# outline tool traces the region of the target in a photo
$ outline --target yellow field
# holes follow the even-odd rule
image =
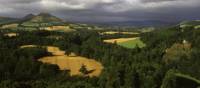
[[[60,50],[58,47],[51,46],[47,46],[47,51],[51,53],[52,53],[52,55],[56,56],[60,56],[65,55],[65,51]]]
[[[19,24],[7,24],[9,25],[4,25],[3,24],[2,29],[11,28],[17,28]]]
[[[26,48],[37,47],[37,45],[22,45],[24,46],[20,46],[20,48]]]
[[[117,33],[124,34],[140,34],[136,32],[122,32],[112,31],[109,31],[105,32],[99,33],[103,35],[104,34],[119,34]]]
[[[85,65],[88,71],[94,70],[92,72],[87,75],[91,77],[95,76],[99,76],[100,75],[103,68],[103,66],[101,65],[102,64],[94,60],[83,57],[78,56],[74,57],[72,57],[64,55],[65,56],[58,56],[44,57],[38,60],[44,63],[55,64],[59,66],[60,70],[70,70],[70,74],[71,76],[76,75],[82,75],[80,71],[79,73],[79,71],[82,65]]]
[[[69,30],[70,31],[71,30],[69,26],[53,26],[49,27],[45,27],[44,29],[48,31],[52,31],[63,30]]]
[[[100,75],[103,68],[102,64],[101,63],[96,61],[92,59],[84,58],[86,57],[77,56],[73,53],[72,52],[69,56],[65,55],[65,51],[60,50],[58,47],[50,46],[43,46],[41,47],[46,47],[48,52],[52,53],[53,56],[49,56],[41,58],[38,60],[44,63],[55,64],[59,66],[60,70],[70,70],[70,74],[71,76],[76,75],[83,75],[79,71],[82,65],[85,65],[88,71],[90,71],[92,72],[87,75],[91,77],[95,76],[99,76]],[[36,45],[23,45],[25,46],[21,46],[20,48],[35,47],[39,47]]]
[[[132,40],[137,39],[139,37],[135,37],[133,38],[124,38],[112,39],[104,40],[104,42],[109,43],[116,43],[114,42],[119,43],[120,43]]]
[[[8,34],[4,34],[4,36],[13,37],[15,37],[19,35],[16,33],[6,33]]]

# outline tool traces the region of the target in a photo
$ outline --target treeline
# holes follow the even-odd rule
[[[123,38],[128,38],[139,37],[141,35],[139,34],[125,34],[121,33],[118,33],[114,34],[102,34],[101,37],[103,39],[110,39]]]

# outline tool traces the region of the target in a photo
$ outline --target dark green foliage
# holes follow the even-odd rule
[[[101,35],[102,37],[102,39],[111,39],[122,38],[126,38],[135,37],[139,37],[139,34],[122,34],[119,33],[115,34],[105,34]]]
[[[51,53],[48,53],[46,50],[46,48],[34,47],[32,48],[25,48],[19,49],[15,51],[15,56],[18,57],[22,57],[20,56],[25,57],[27,58],[30,57],[36,60],[37,59],[42,57],[45,56],[51,55]]]
[[[95,70],[88,70],[86,66],[87,65],[82,65],[80,69],[79,68],[79,72],[80,72],[85,76],[89,75],[88,74],[93,72]]]

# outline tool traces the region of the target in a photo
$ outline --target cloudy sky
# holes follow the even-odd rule
[[[154,20],[176,21],[179,20],[193,20],[200,19],[200,0],[0,0],[0,16],[21,17],[25,15],[30,13],[37,14],[41,12],[47,12],[52,14],[70,21],[89,21],[101,22],[126,21],[133,21]]]

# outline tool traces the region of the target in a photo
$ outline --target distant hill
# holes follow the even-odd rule
[[[16,21],[13,21],[9,23],[7,23],[0,25],[1,28],[4,29],[12,29],[25,30],[29,31],[36,30],[40,30],[57,31],[66,32],[80,30],[92,30],[99,29],[97,30],[101,29],[96,26],[93,26],[85,24],[73,23],[66,22],[63,20],[59,18],[48,13],[41,13],[37,15],[32,14],[28,14],[25,16],[19,19],[16,19]],[[2,17],[1,17],[3,21],[8,21],[11,19],[6,19]]]
[[[21,23],[25,22],[29,22],[42,23],[54,23],[52,22],[59,23],[60,22],[61,23],[65,22],[61,19],[48,13],[41,13],[37,15],[31,14],[27,14],[27,15],[23,17],[18,19],[16,18],[2,17],[0,15],[0,22],[11,21],[15,20],[16,21],[17,19],[17,22],[23,22]]]
[[[98,22],[94,23],[96,22],[92,23],[91,21],[91,24],[97,24],[111,26],[137,26],[141,27],[148,26],[169,26],[178,24],[178,22],[169,22],[165,21],[153,20],[147,20],[143,21],[127,21],[113,22]]]
[[[48,13],[41,13],[37,15],[32,14],[28,14],[25,16],[19,19],[13,19],[4,17],[0,17],[0,21],[1,23],[0,27],[3,29],[14,29],[31,31],[34,30],[40,30],[57,31],[62,31],[66,32],[71,31],[75,31],[69,27],[69,24],[68,24],[61,19]]]
[[[200,25],[200,20],[194,20],[192,21],[184,21],[179,24],[186,25]]]
[[[0,17],[0,25],[1,25],[12,22],[18,20],[15,18],[4,17]]]
[[[40,13],[39,15],[32,17],[33,18],[29,20],[32,22],[63,22],[63,20],[59,18],[57,18],[57,17],[52,15],[48,13]]]
[[[30,20],[34,17],[36,16],[33,14],[28,14],[22,18],[21,21],[26,21]]]
[[[180,27],[183,28],[191,28],[200,29],[200,20],[195,20],[191,21],[184,21],[180,23]]]
[[[64,21],[61,19],[48,13],[41,13],[37,15],[29,14],[22,18],[21,26],[26,27],[38,27],[36,28],[40,27],[44,27],[57,26],[61,26],[66,25]]]

